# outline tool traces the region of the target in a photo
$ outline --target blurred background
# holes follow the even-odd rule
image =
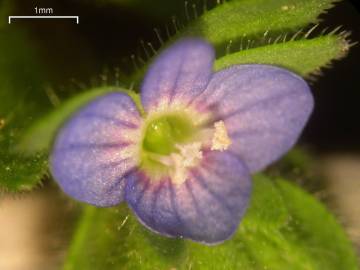
[[[180,20],[186,20],[183,0],[132,0],[72,0],[21,1],[16,0],[10,2],[11,9],[0,11],[1,21],[0,25],[7,32],[18,30],[26,32],[33,45],[41,63],[46,67],[46,75],[45,88],[65,96],[79,90],[108,83],[119,84],[125,76],[133,70],[134,64],[131,58],[132,54],[140,54],[144,59],[148,58],[146,54],[151,54],[151,47],[147,46],[147,42],[151,42],[153,48],[157,49],[160,45],[155,29],[171,24],[174,14]],[[360,112],[360,70],[357,64],[360,60],[360,45],[352,47],[348,56],[344,59],[334,62],[331,67],[323,70],[321,76],[311,83],[316,102],[315,110],[310,121],[303,134],[300,145],[307,152],[311,154],[313,164],[311,173],[318,181],[309,183],[303,179],[299,180],[306,188],[327,204],[345,227],[348,234],[360,253]],[[0,195],[0,270],[59,269],[77,216],[78,207],[58,191],[54,183],[45,179],[43,188],[30,193],[17,195]],[[353,2],[342,1],[326,14],[321,16],[320,30],[327,27],[331,30],[340,25],[345,30],[351,31],[350,40],[360,42],[360,14]],[[52,8],[55,15],[80,15],[80,22],[77,26],[73,20],[16,20],[10,25],[1,23],[7,22],[9,15],[34,15],[34,6]],[[199,0],[196,8],[202,7],[203,1]],[[147,52],[141,48],[144,40]],[[54,104],[62,100],[53,100]]]

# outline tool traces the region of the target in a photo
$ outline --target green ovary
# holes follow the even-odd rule
[[[163,115],[157,118],[155,118],[149,121],[144,131],[145,132],[142,143],[141,166],[144,169],[152,175],[162,175],[168,171],[167,166],[160,162],[159,157],[166,157],[173,153],[179,152],[176,146],[179,145],[188,143],[194,140],[197,132],[197,129],[189,117],[179,113],[177,114]]]

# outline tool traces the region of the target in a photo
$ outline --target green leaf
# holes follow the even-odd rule
[[[29,156],[14,154],[8,152],[0,149],[0,189],[9,192],[29,191],[40,183],[42,179],[47,173],[48,164],[47,159],[47,155],[43,153],[40,153]]]
[[[297,187],[283,180],[272,181],[262,175],[257,175],[254,180],[254,188],[249,209],[238,230],[233,238],[218,246],[206,246],[186,240],[166,238],[151,232],[144,228],[124,204],[115,208],[100,209],[87,206],[80,221],[68,254],[64,269],[68,270],[77,269],[161,269],[250,269],[317,269],[321,270],[344,269],[350,270],[357,269],[357,260],[351,245],[340,226],[335,219],[321,203]]]
[[[290,213],[292,213],[291,217],[288,221],[288,225],[281,230],[284,236],[299,249],[310,257],[314,265],[314,269],[358,269],[358,261],[350,242],[347,238],[343,230],[334,217],[323,205],[318,202],[311,196],[288,182],[279,180],[277,185],[284,199],[287,203],[286,205]]]
[[[34,123],[29,129],[25,131],[18,144],[16,147],[17,152],[20,152],[28,154],[39,152],[48,152],[50,148],[53,139],[58,129],[68,118],[80,108],[95,98],[110,92],[120,91],[121,92],[126,93],[132,97],[140,111],[143,112],[138,95],[132,91],[127,90],[115,87],[100,87],[83,92],[67,100],[60,106]]]
[[[257,40],[261,39],[268,40],[263,36],[266,32],[268,37],[280,35],[278,33],[287,33],[301,28],[311,23],[317,22],[317,17],[326,10],[333,6],[334,0],[235,0],[224,3],[205,13],[191,24],[184,31],[180,32],[180,35],[200,36],[205,38],[215,45],[218,51],[222,52],[230,40],[237,44],[241,39],[250,40]]]
[[[51,105],[43,87],[45,73],[41,65],[37,60],[37,54],[26,34],[15,27],[0,29],[0,190],[14,191],[27,190],[37,184],[46,171],[46,166],[47,162],[42,153],[37,153],[28,157],[14,152],[15,145],[23,130],[30,125],[32,121],[50,109]]]
[[[215,65],[215,70],[220,70],[235,64],[250,64],[254,63],[259,64],[268,64],[280,66],[291,70],[303,76],[318,72],[320,68],[326,66],[334,59],[338,59],[345,55],[349,48],[349,45],[344,36],[331,35],[327,35],[311,39],[304,39],[268,45],[241,51],[227,55],[216,60]]]

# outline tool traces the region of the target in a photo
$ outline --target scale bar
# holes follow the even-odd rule
[[[79,16],[9,16],[8,19],[8,23],[11,24],[11,20],[14,19],[22,19],[20,18],[29,19],[52,19],[50,18],[59,19],[76,19],[76,23],[79,24]]]

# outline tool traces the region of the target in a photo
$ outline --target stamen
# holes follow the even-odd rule
[[[180,154],[183,158],[183,162],[185,167],[193,166],[197,164],[197,161],[202,159],[201,143],[199,142],[194,142],[194,143],[182,145],[176,145],[176,147],[180,152]]]
[[[177,184],[181,184],[186,180],[187,174],[187,168],[191,167],[196,166],[203,156],[201,150],[201,143],[199,142],[189,144],[181,145],[176,145],[176,147],[181,153],[173,153],[171,156],[174,165],[174,169],[172,177],[173,182]]]
[[[158,154],[152,153],[150,155],[152,160],[155,160],[159,162],[169,168],[170,176],[174,184],[181,184],[186,181],[188,168],[196,166],[203,157],[202,151],[200,150],[202,145],[201,142],[196,142],[192,143],[183,145],[177,144],[175,146],[178,151],[166,156]]]
[[[214,124],[214,127],[215,129],[212,140],[211,150],[216,150],[223,151],[228,149],[232,142],[228,135],[226,127],[223,121],[219,121]]]

